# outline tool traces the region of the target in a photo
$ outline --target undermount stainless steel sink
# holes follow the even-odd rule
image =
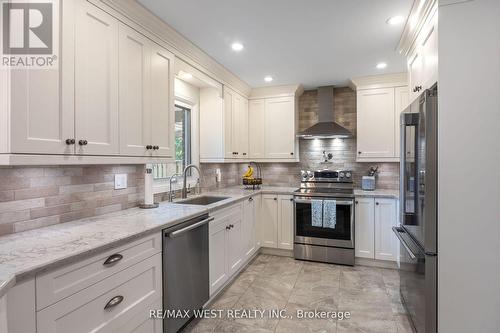
[[[201,205],[209,205],[229,198],[230,197],[212,196],[199,196],[197,197],[180,200],[174,203],[182,204]]]

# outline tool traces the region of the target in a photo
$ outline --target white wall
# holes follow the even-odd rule
[[[439,185],[438,276],[438,325],[440,333],[475,332],[500,332],[500,0],[476,0],[468,2],[439,7]]]

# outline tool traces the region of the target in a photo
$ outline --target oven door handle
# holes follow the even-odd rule
[[[335,200],[337,205],[342,205],[349,206],[353,205],[353,201],[341,200]],[[299,199],[295,198],[294,201],[296,203],[309,203],[314,199]],[[334,200],[325,199],[321,199],[321,201],[332,201]]]

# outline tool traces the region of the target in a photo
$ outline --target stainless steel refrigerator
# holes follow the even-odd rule
[[[419,333],[432,333],[437,331],[437,261],[438,257],[437,244],[437,165],[438,161],[437,150],[437,128],[438,124],[437,87],[436,86],[423,92],[401,115],[400,209],[401,213],[400,220],[401,226],[393,228],[400,242],[400,292],[403,303],[409,315],[415,331]]]

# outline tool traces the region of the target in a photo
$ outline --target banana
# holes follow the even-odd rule
[[[248,166],[248,170],[246,172],[243,176],[243,178],[248,179],[254,178],[253,177],[254,169],[250,166]]]

